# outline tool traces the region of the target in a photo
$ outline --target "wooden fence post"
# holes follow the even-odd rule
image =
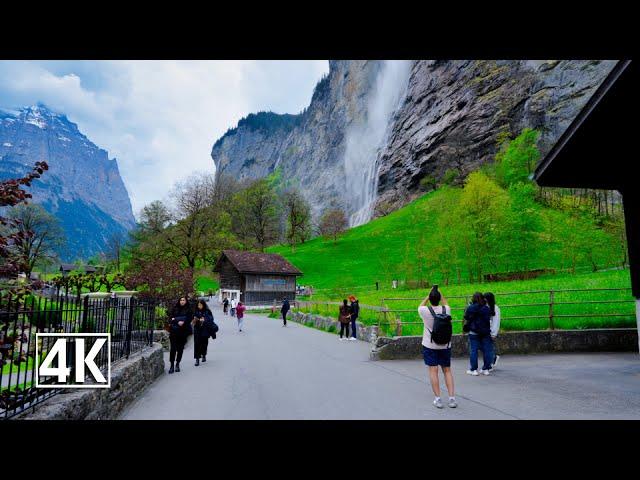
[[[549,312],[549,326],[550,330],[554,330],[553,312],[554,292],[553,290],[550,290]]]

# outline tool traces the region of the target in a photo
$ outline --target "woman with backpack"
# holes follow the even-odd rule
[[[184,347],[188,337],[191,333],[191,322],[193,314],[188,304],[187,296],[182,296],[171,311],[171,315],[169,323],[170,341],[170,368],[168,373],[180,372],[180,362],[182,358]]]
[[[339,308],[340,335],[339,339],[343,342],[343,334],[345,334],[345,337],[348,341],[349,337],[349,327],[351,312],[347,299],[343,299],[343,304]]]
[[[195,366],[199,366],[201,356],[203,364],[206,361],[206,357],[209,337],[215,340],[216,336],[217,327],[214,321],[213,314],[204,300],[198,300],[196,309],[192,323],[194,334],[194,350]]]
[[[418,312],[424,323],[422,347],[423,356],[425,364],[428,368],[431,386],[435,397],[433,404],[436,408],[443,408],[438,371],[439,366],[442,370],[449,397],[448,406],[455,409],[457,405],[455,397],[453,376],[451,370],[451,339],[452,333],[451,310],[438,288],[438,285],[434,285],[428,296],[422,302],[418,308]]]
[[[496,339],[499,332],[501,315],[500,312],[500,308],[496,305],[494,293],[490,292],[484,293],[484,297],[489,308],[491,317],[490,318],[490,322],[491,338],[493,345],[493,358],[492,369],[496,366],[500,357],[497,352],[496,343]]]
[[[479,291],[473,295],[471,304],[468,306],[464,314],[465,323],[463,327],[463,331],[469,334],[470,368],[466,373],[474,376],[478,376],[478,349],[482,350],[483,354],[483,363],[482,374],[489,375],[492,367],[493,359],[493,344],[491,337],[490,311],[486,303],[484,296]]]
[[[235,314],[237,318],[238,324],[239,332],[242,332],[243,319],[246,308],[243,304],[242,302],[238,301],[237,305],[235,308]]]

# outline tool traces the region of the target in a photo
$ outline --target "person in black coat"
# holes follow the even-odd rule
[[[356,322],[359,315],[359,302],[357,298],[352,294],[349,298],[350,302],[351,300],[350,309],[351,317],[350,317],[352,333],[352,336],[350,340],[354,341],[358,339],[356,337],[357,327]]]
[[[283,326],[287,327],[286,326],[287,322],[286,323],[286,318],[287,314],[290,309],[290,304],[287,298],[284,298],[282,304],[281,311],[283,319]]]
[[[194,350],[195,366],[199,366],[201,356],[203,364],[206,361],[206,357],[209,337],[216,339],[216,332],[213,314],[204,300],[199,300],[194,314],[193,324],[194,342]]]
[[[463,326],[463,331],[469,334],[470,368],[467,372],[467,374],[478,376],[478,350],[482,350],[483,354],[483,363],[482,374],[489,375],[493,362],[493,345],[490,334],[490,310],[482,293],[476,292],[472,298],[472,302],[467,308],[464,314],[465,323]]]
[[[191,326],[191,322],[193,314],[186,297],[181,297],[177,304],[171,310],[169,325],[170,325],[170,368],[168,373],[180,372],[180,363],[185,345],[188,337],[192,333]],[[174,368],[175,361],[175,370]]]

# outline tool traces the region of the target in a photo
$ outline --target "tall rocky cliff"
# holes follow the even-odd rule
[[[0,178],[13,178],[21,176],[29,170],[36,161],[46,161],[50,169],[28,189],[33,195],[33,202],[40,204],[59,219],[66,235],[67,245],[59,252],[63,260],[70,261],[91,256],[101,251],[111,235],[124,233],[136,225],[128,194],[120,176],[116,159],[109,159],[107,152],[99,148],[78,130],[77,125],[71,122],[63,115],[52,112],[42,104],[21,109],[15,113],[0,112]]]
[[[331,61],[329,75],[317,84],[310,106],[301,114],[284,116],[264,113],[249,116],[215,142],[211,155],[217,168],[238,178],[260,178],[280,167],[284,178],[297,183],[317,214],[332,204],[342,206],[352,217],[352,225],[367,219],[353,215],[368,202],[372,204],[383,202],[399,207],[419,195],[419,180],[429,174],[439,179],[449,168],[457,168],[463,176],[494,157],[498,135],[505,130],[515,134],[525,127],[541,130],[539,145],[543,155],[550,148],[614,65],[616,61],[465,61],[422,60],[410,62],[405,80],[390,84],[402,95],[388,118],[385,133],[379,144],[367,145],[373,141],[366,135],[353,135],[353,131],[364,130],[374,119],[380,95],[389,95],[388,90],[380,87],[379,77],[384,75],[386,61]],[[352,166],[352,155],[346,154],[359,148],[363,151],[370,169]],[[353,196],[353,189],[363,189],[363,182],[370,183],[374,193],[373,198]]]

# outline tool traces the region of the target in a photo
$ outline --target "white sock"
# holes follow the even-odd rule
[[[436,396],[435,399],[435,401],[438,401],[442,399],[438,396]]]
[[[449,400],[455,400],[455,396],[449,396]]]

